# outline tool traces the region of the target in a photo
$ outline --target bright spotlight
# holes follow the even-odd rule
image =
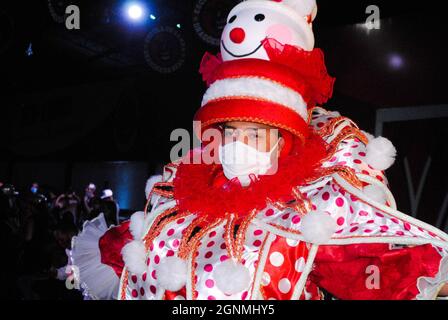
[[[132,4],[128,6],[127,12],[128,16],[133,20],[138,20],[142,19],[143,15],[143,9],[141,5],[137,4]]]

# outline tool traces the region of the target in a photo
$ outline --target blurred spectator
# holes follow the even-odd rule
[[[108,189],[106,189],[102,191],[101,200],[101,207],[100,209],[102,213],[104,213],[105,218],[108,225],[108,226],[113,225],[118,225],[119,223],[119,211],[120,211],[118,203],[114,200],[112,190]]]
[[[0,280],[2,284],[2,289],[0,295],[1,298],[15,299],[20,296],[16,288],[16,284],[19,271],[20,261],[23,254],[23,238],[19,210],[17,203],[17,198],[18,194],[15,190],[13,186],[3,184],[0,188],[0,240],[3,246],[2,253],[2,257],[3,263],[0,264]]]
[[[86,187],[82,205],[82,222],[92,219],[90,217],[92,212],[94,209],[96,196],[95,191],[96,193],[96,188],[95,184],[91,183]],[[82,225],[82,223],[79,224]]]
[[[79,225],[80,219],[81,200],[80,199],[73,190],[70,190],[65,193],[60,195],[55,202],[55,206],[59,211],[60,215],[60,219],[62,219],[64,214],[69,211],[72,215],[72,220],[75,226]]]
[[[72,190],[59,195],[51,187],[35,182],[25,188],[23,192],[19,192],[11,185],[0,182],[0,241],[4,244],[3,257],[7,263],[2,263],[0,267],[0,278],[3,288],[0,298],[15,299],[82,299],[82,295],[77,290],[67,290],[65,283],[67,275],[65,271],[68,260],[67,253],[71,248],[71,239],[78,233],[83,221],[90,220],[103,213],[108,225],[119,225],[120,208],[111,189],[105,189],[98,196],[96,186],[92,183],[86,186],[82,199]]]

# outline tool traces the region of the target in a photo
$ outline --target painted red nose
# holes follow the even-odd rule
[[[238,44],[243,42],[245,38],[245,33],[243,29],[241,28],[233,28],[230,33],[230,37],[231,41]]]

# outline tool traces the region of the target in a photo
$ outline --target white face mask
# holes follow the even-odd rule
[[[261,152],[250,146],[240,141],[229,143],[223,146],[219,145],[219,159],[222,165],[225,176],[230,180],[234,178],[238,178],[242,186],[247,186],[250,184],[251,180],[250,176],[253,175],[257,176],[266,174],[273,166],[272,156],[279,143],[279,139],[275,146],[268,152]]]

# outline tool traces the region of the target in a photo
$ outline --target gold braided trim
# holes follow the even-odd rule
[[[308,119],[307,124],[310,125],[311,125],[312,120],[312,116],[313,112],[316,107],[311,107],[313,108],[308,108],[307,112],[308,114]]]
[[[234,96],[229,96],[219,97],[209,101],[206,103],[212,103],[225,101],[234,100],[247,100],[263,102],[275,104],[283,107],[295,113],[307,123],[307,119],[303,119],[302,115],[298,113],[298,111],[292,107],[288,105],[275,101],[261,97],[259,97],[248,95],[232,95]]]
[[[356,176],[355,170],[347,166],[336,165],[331,167],[325,168],[320,168],[319,170],[321,175],[324,176],[329,176],[334,174],[337,173],[343,178],[350,184],[354,187],[361,190],[363,189],[363,184],[360,179]]]
[[[149,213],[148,212],[148,209],[150,205],[152,196],[155,194],[162,196],[166,198],[171,199],[175,196],[174,195],[173,191],[168,191],[158,190],[157,187],[166,187],[164,186],[174,187],[174,184],[171,182],[157,182],[159,183],[155,183],[153,187],[148,196],[144,209],[145,214]]]
[[[227,216],[227,222],[225,226],[224,238],[226,245],[227,251],[230,257],[236,259],[236,251],[237,251],[234,239],[235,221],[236,220],[234,214]]]
[[[304,215],[311,210],[312,210],[312,205],[311,200],[304,196],[300,191],[298,187],[294,187],[292,191],[293,195],[296,200],[296,202],[293,207],[294,210],[303,216]]]
[[[174,188],[174,183],[172,182],[157,182],[159,183],[155,183],[154,188],[153,186],[154,193],[170,199],[174,197],[174,192],[172,191],[166,191],[161,189],[157,189],[160,188],[167,187]]]
[[[128,284],[128,277],[129,273],[127,269],[126,268],[125,273],[123,276],[123,282],[121,290],[120,299],[122,300],[126,300],[126,292]]]
[[[172,217],[167,218],[168,216],[172,214],[178,210],[177,206],[174,207],[169,209],[165,211],[156,218],[151,228],[145,236],[142,241],[144,242],[146,250],[148,250],[150,245],[153,241],[161,232],[166,225],[171,222],[185,216],[189,214],[188,212],[183,213],[181,214],[177,214]]]
[[[275,201],[275,202],[273,201],[269,198],[267,198],[266,201],[273,206],[277,209],[277,210],[282,211],[289,207],[284,203],[280,201]]]
[[[236,256],[237,261],[241,262],[244,249],[244,245],[246,238],[247,231],[251,223],[254,218],[258,213],[259,212],[255,209],[251,211],[251,213],[246,217],[245,217],[239,226],[238,231],[235,237],[234,242],[235,258]]]
[[[338,151],[338,147],[340,143],[344,140],[351,138],[357,138],[362,142],[367,145],[368,144],[368,140],[366,136],[358,129],[353,127],[345,127],[338,135],[330,144],[328,148],[328,155],[321,161],[323,162],[327,161],[332,158],[337,151]]]
[[[325,137],[330,135],[333,134],[334,130],[335,130],[336,126],[347,120],[357,128],[357,127],[352,121],[352,120],[346,117],[342,116],[337,117],[330,120],[321,128],[317,130],[317,132],[321,137]]]
[[[262,300],[266,300],[267,298],[267,296],[265,292],[264,286],[260,285],[260,287],[259,288],[262,299]]]
[[[227,122],[235,121],[252,122],[264,124],[269,126],[286,130],[292,133],[296,136],[301,140],[303,145],[305,142],[305,138],[303,134],[296,130],[284,125],[280,123],[268,121],[255,117],[225,117],[221,118],[215,118],[211,120],[207,121],[202,124],[203,128],[213,124]]]
[[[277,210],[282,211],[287,210],[285,209],[290,209],[298,213],[302,216],[311,210],[312,206],[311,200],[306,197],[299,191],[299,187],[293,187],[292,190],[292,194],[294,198],[293,202],[289,203],[285,203],[280,201],[273,201],[267,197],[267,202],[274,206]],[[314,177],[310,180],[314,180],[318,177]]]
[[[288,228],[284,226],[276,224],[274,222],[270,222],[267,224],[273,227],[282,231],[298,235],[299,235],[303,234],[299,231],[291,228]]]
[[[201,223],[205,221],[205,217],[196,217],[185,230],[182,237],[179,247],[178,253],[178,257],[185,260],[187,259],[189,254],[191,251],[191,245],[193,244],[193,240],[197,234],[196,235],[192,237],[192,234],[195,229],[200,227]]]

